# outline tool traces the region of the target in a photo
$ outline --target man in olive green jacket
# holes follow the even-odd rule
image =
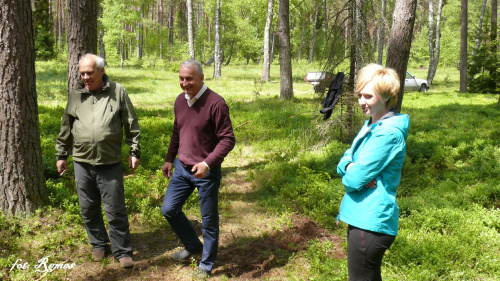
[[[106,249],[111,241],[111,252],[124,268],[133,268],[132,249],[128,219],[125,205],[121,149],[122,147],[123,132],[125,132],[125,142],[131,147],[128,160],[129,166],[134,171],[140,163],[140,130],[137,117],[133,106],[125,90],[120,84],[110,81],[104,70],[105,60],[93,54],[85,54],[79,62],[79,69],[84,87],[73,89],[68,98],[68,102],[62,119],[61,130],[56,142],[58,172],[62,174],[68,169],[67,162],[68,156],[72,153],[75,173],[75,179],[81,212],[93,250],[92,255],[95,261],[100,261],[104,258]],[[109,237],[105,227],[101,211],[101,198],[108,221]]]

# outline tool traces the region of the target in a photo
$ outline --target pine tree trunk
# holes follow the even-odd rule
[[[30,215],[37,209],[46,204],[48,200],[44,177],[40,137],[35,72],[34,31],[32,21],[32,11],[29,1],[3,0],[0,3],[0,159],[0,208],[6,215]]]
[[[220,36],[220,1],[222,0],[216,0],[215,21],[215,37],[214,58],[214,71],[213,78],[221,78],[221,57]]]
[[[263,82],[269,82],[270,80],[270,65],[271,61],[270,56],[271,55],[270,50],[270,33],[272,21],[273,9],[273,0],[268,0],[268,9],[266,22],[264,34],[264,44],[263,49],[264,55],[263,70],[261,78],[262,83]]]
[[[69,9],[67,41],[68,47],[68,95],[71,90],[81,85],[78,63],[82,56],[87,53],[97,54],[97,30],[98,0],[68,0]]]
[[[141,18],[141,22],[137,23],[136,28],[137,26],[137,59],[141,60],[143,57],[143,51],[144,37],[143,28],[144,12],[144,7],[139,7],[140,11]]]
[[[468,5],[467,0],[461,0],[461,35],[460,58],[460,92],[464,93],[467,92],[467,40],[468,24],[467,20],[468,14]]]
[[[99,21],[98,20],[99,32],[99,56],[106,60],[105,44],[103,39],[104,35],[104,28],[101,22]],[[99,7],[99,18],[102,18],[102,7]]]
[[[397,0],[395,6],[393,16],[393,20],[387,51],[387,57],[386,66],[395,69],[400,79],[400,91],[398,95],[398,103],[396,108],[396,112],[400,112],[404,93],[404,86],[407,68],[411,45],[411,40],[413,36],[413,31],[417,2],[416,0]]]
[[[386,22],[385,24],[386,18],[386,0],[382,0],[381,7],[381,19],[379,32],[378,41],[378,54],[377,63],[382,66],[384,49],[385,37],[385,30]]]
[[[280,51],[279,50],[280,58],[280,100],[289,100],[293,99],[293,83],[292,76],[291,53],[290,38],[289,15],[289,0],[279,0],[278,32]]]

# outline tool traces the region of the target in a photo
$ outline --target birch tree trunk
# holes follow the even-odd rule
[[[215,19],[215,37],[214,58],[214,71],[213,78],[221,78],[221,56],[220,35],[220,1],[222,0],[216,0]]]
[[[278,35],[280,50],[279,49],[280,59],[280,100],[289,100],[293,99],[293,85],[292,74],[291,55],[290,38],[289,15],[289,0],[279,0],[278,27]]]
[[[393,21],[388,44],[386,66],[395,69],[400,79],[400,91],[398,95],[398,103],[395,110],[400,113],[404,92],[404,88],[406,73],[410,51],[411,45],[411,40],[413,36],[413,31],[417,2],[416,0],[397,0],[395,6],[393,16]]]
[[[468,24],[467,20],[468,14],[468,5],[467,0],[461,0],[461,35],[460,58],[460,92],[464,93],[467,92],[467,38]]]
[[[270,33],[272,21],[273,11],[273,0],[268,0],[268,7],[267,16],[264,34],[264,42],[263,51],[264,55],[263,68],[261,79],[262,82],[269,82],[270,80],[270,67],[271,63],[270,54],[271,56],[270,49]]]
[[[190,57],[191,59],[195,59],[194,39],[193,28],[193,19],[192,4],[192,0],[187,0],[187,7],[188,35],[188,40]]]
[[[429,87],[433,82],[439,61],[440,53],[440,40],[441,34],[440,30],[441,24],[441,19],[442,9],[444,5],[443,0],[439,0],[438,4],[438,8],[436,20],[435,34],[435,38],[432,38],[431,35],[432,34],[431,29],[433,29],[433,9],[431,8],[432,4],[432,0],[429,0],[429,50],[430,56],[427,80]]]
[[[29,1],[9,0],[0,0],[0,129],[0,210],[7,215],[17,215],[28,216],[48,202],[44,176],[39,126],[37,97],[36,90],[35,67],[34,33],[32,19],[32,10]]]

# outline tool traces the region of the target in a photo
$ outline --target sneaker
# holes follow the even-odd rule
[[[211,272],[200,268],[198,268],[192,273],[192,277],[196,279],[205,279],[210,277]]]
[[[134,267],[134,263],[131,257],[127,256],[123,256],[125,257],[119,258],[120,267],[121,266],[123,268],[130,268]]]
[[[189,259],[192,255],[199,253],[201,253],[201,251],[197,251],[191,252],[185,249],[182,250],[177,252],[173,254],[172,253],[172,258],[180,261],[184,261]]]
[[[92,253],[93,260],[96,262],[98,262],[102,261],[105,255],[105,249],[97,248],[98,249],[94,249]]]

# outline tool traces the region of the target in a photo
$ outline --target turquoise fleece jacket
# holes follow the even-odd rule
[[[399,208],[396,201],[396,193],[401,177],[401,172],[405,156],[405,150],[409,127],[409,115],[390,112],[375,124],[370,124],[367,120],[355,139],[351,148],[347,150],[337,166],[337,172],[341,177],[346,193],[342,201],[337,219],[359,228],[384,234],[396,236],[398,232]],[[374,179],[376,180],[376,188],[368,188],[364,186]],[[354,164],[346,171],[346,167],[350,162]]]

